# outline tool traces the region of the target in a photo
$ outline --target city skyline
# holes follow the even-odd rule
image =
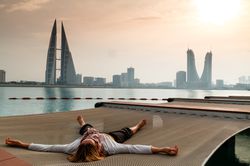
[[[67,35],[71,50],[73,52],[76,71],[84,76],[94,76],[107,78],[107,82],[111,82],[113,74],[120,73],[129,66],[136,68],[136,77],[140,78],[141,82],[156,82],[173,81],[177,71],[186,70],[186,52],[187,48],[192,48],[195,53],[197,70],[200,76],[203,69],[204,59],[204,52],[211,49],[213,53],[213,83],[217,79],[223,79],[227,83],[237,83],[240,76],[245,75],[249,75],[250,49],[250,22],[248,21],[250,8],[250,2],[245,0],[241,0],[241,12],[233,18],[219,24],[210,20],[210,22],[200,21],[199,7],[195,4],[195,0],[186,1],[182,0],[177,2],[173,0],[158,1],[154,2],[146,0],[139,0],[138,2],[128,1],[112,0],[108,3],[97,1],[74,1],[74,3],[69,3],[65,0],[60,1],[60,7],[56,10],[58,3],[54,0],[34,1],[30,0],[26,1],[0,1],[1,40],[0,41],[1,46],[0,55],[0,69],[5,70],[7,74],[7,81],[24,80],[44,81],[44,70],[46,67],[46,55],[51,26],[55,18],[67,24]],[[32,58],[32,63],[28,60]]]

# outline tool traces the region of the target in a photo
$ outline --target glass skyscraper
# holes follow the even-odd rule
[[[46,70],[45,75],[45,82],[46,84],[50,84],[52,85],[56,83],[56,56],[57,38],[57,30],[56,21],[55,19],[53,26],[50,39],[48,51],[47,56]]]
[[[74,65],[72,56],[70,51],[69,48],[65,32],[64,27],[62,22],[61,27],[61,75],[59,81],[60,84],[75,84],[77,79],[76,78],[76,74]]]
[[[47,57],[45,83],[48,84],[52,85],[58,83],[56,84],[61,84],[65,85],[70,84],[77,84],[77,76],[75,70],[73,59],[71,53],[69,49],[68,42],[66,36],[66,35],[63,24],[62,22],[61,27],[61,49],[57,49],[57,32],[56,19],[55,21],[52,30],[50,40]],[[61,58],[57,59],[56,52],[57,50],[61,50]],[[57,82],[56,81],[56,70],[60,70],[60,76]],[[56,62],[57,60],[61,60],[61,64],[60,69],[57,69],[56,65],[57,63]]]

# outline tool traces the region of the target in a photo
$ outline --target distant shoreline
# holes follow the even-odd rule
[[[119,89],[177,89],[173,87],[121,87],[105,86],[94,86],[78,85],[43,85],[45,84],[41,85],[25,84],[0,84],[0,87],[36,87],[53,88],[102,88]]]
[[[0,82],[0,87],[25,87],[42,88],[98,88],[103,89],[101,88],[112,89],[172,89],[179,90],[177,89],[179,88],[171,87],[137,87],[122,87],[104,86],[95,86],[77,85],[54,85],[36,84],[37,85],[31,84],[13,84],[7,83],[1,84]],[[180,90],[236,90],[249,91],[250,89],[239,89],[233,88],[215,89],[200,89],[196,88],[198,89],[179,89]]]

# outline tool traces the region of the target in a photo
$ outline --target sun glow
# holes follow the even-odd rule
[[[204,22],[209,23],[217,24],[218,25],[222,25],[234,18],[238,16],[239,16],[240,12],[241,2],[241,0],[195,0],[195,4],[197,7],[199,14],[199,19]]]

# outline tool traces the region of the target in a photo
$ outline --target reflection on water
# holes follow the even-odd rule
[[[54,112],[55,111],[57,107],[56,102],[50,101],[51,100],[46,100],[45,99],[44,104],[43,112],[46,113]],[[47,88],[45,89],[44,90],[44,97],[48,98],[49,97],[56,96],[55,94],[55,90],[51,88]]]
[[[198,95],[197,94],[196,90],[188,90],[189,94],[188,92],[188,98],[196,98],[194,97]]]
[[[72,91],[68,89],[64,88],[59,88],[61,89],[57,89],[59,90],[59,94],[60,98],[64,97],[68,97],[70,98],[75,97],[74,91]],[[62,109],[63,107],[65,111],[68,111],[73,109],[74,105],[73,100],[68,100],[64,102],[60,102],[59,104],[59,108],[61,108],[58,110]]]
[[[231,138],[224,143],[211,157],[205,165],[206,166],[223,166],[221,165],[230,166],[250,166],[250,129],[248,129],[244,131]]]
[[[235,151],[235,153],[237,157],[240,161],[241,162],[248,163],[250,166],[250,129],[246,130],[242,132],[241,133],[241,134],[236,135],[236,146],[237,144]]]
[[[78,95],[74,93],[75,91],[70,90],[72,89],[64,88],[45,88],[44,91],[44,97],[47,98],[52,97],[56,97],[60,99],[58,100],[44,100],[44,105],[43,112],[45,113],[56,112],[60,112],[69,111],[74,109],[74,103],[77,101],[71,100],[64,100],[60,98],[72,98],[77,96]]]

